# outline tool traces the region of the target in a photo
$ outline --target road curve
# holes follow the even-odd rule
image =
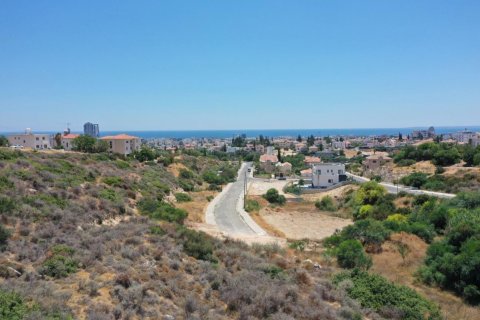
[[[450,199],[455,197],[457,195],[453,194],[436,192],[423,190],[415,189],[400,185],[395,185],[387,183],[382,183],[378,183],[383,186],[389,192],[387,193],[396,194],[400,192],[405,192],[410,194],[419,195],[423,194],[440,198]],[[360,183],[364,183],[370,181],[370,179],[352,174],[347,172],[347,176],[351,178],[355,181]]]
[[[243,198],[246,177],[249,176],[247,170],[253,165],[250,163],[244,163],[241,167],[238,173],[238,177],[236,181],[232,183],[215,199],[211,209],[213,212],[213,220],[220,230],[231,235],[267,235],[243,210]]]

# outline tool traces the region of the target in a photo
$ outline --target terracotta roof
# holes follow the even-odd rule
[[[265,154],[260,156],[260,162],[278,162],[278,157],[275,155],[271,155]]]
[[[374,154],[368,157],[367,158],[367,159],[372,160],[384,159],[385,160],[390,160],[393,158],[380,154]]]
[[[307,169],[300,171],[301,175],[311,175],[312,173],[312,169]]]
[[[103,140],[128,140],[139,139],[138,137],[132,136],[125,134],[118,134],[120,135],[111,136],[107,136],[100,138]]]
[[[288,162],[284,162],[286,163],[277,163],[277,166],[282,167],[292,167],[292,165]]]
[[[75,134],[69,133],[71,134],[67,134],[63,136],[62,135],[62,139],[74,139],[80,136],[79,134]]]
[[[304,162],[307,163],[320,163],[321,161],[322,160],[318,157],[306,156]]]

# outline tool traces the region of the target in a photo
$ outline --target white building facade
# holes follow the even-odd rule
[[[316,188],[325,188],[333,186],[347,180],[347,177],[345,171],[345,165],[337,163],[324,163],[320,164],[317,164],[312,167],[312,186]]]
[[[21,147],[37,150],[52,149],[52,136],[49,134],[33,134],[28,128],[25,133],[21,134],[17,134],[9,135],[8,138],[9,144],[12,146],[23,146]]]

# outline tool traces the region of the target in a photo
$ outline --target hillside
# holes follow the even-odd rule
[[[187,228],[183,224],[188,212],[176,207],[174,194],[182,191],[179,185],[192,184],[195,190],[212,189],[212,184],[228,181],[212,177],[210,171],[217,167],[223,172],[235,171],[235,164],[212,158],[179,158],[174,161],[186,167],[176,176],[162,164],[147,164],[100,155],[29,153],[0,149],[0,244],[2,248],[0,263],[0,316],[13,319],[307,319],[359,319],[368,314],[369,319],[380,318],[372,312],[365,311],[340,288],[336,289],[330,279],[331,269],[327,267],[319,269],[275,245],[251,246],[229,240],[221,241]]]

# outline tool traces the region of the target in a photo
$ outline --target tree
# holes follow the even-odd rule
[[[61,147],[62,135],[61,133],[56,133],[54,137],[55,142],[55,146],[56,148],[60,148]]]
[[[298,135],[297,140],[298,142],[302,142],[302,136],[300,135]]]
[[[368,270],[372,265],[372,261],[370,257],[366,254],[361,243],[357,240],[346,240],[341,243],[337,249],[336,253],[338,264],[343,268],[350,268],[348,269],[357,268]]]
[[[272,188],[267,191],[267,193],[263,196],[268,202],[273,203],[274,203],[282,205],[286,202],[286,200],[285,196],[279,194],[278,190]]]
[[[315,137],[312,135],[308,137],[307,140],[307,146],[309,147],[314,145],[315,141]]]
[[[1,135],[0,136],[0,147],[4,147],[8,146],[9,142],[8,144],[8,140],[5,136]]]
[[[404,185],[411,186],[416,188],[420,188],[427,183],[428,176],[424,173],[419,172],[415,172],[401,179],[401,183],[406,184]]]
[[[398,138],[399,141],[403,141],[403,137],[402,133],[399,133]]]
[[[95,149],[96,138],[86,135],[81,135],[72,140],[73,150],[82,152],[93,153]]]
[[[146,147],[142,147],[139,151],[135,151],[133,155],[138,161],[142,162],[151,161],[155,160],[157,156],[155,152],[150,148]]]

